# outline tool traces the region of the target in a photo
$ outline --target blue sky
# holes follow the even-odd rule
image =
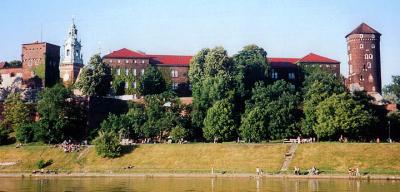
[[[101,50],[102,54],[125,47],[154,54],[179,54],[192,55],[202,48],[207,47],[222,46],[226,48],[230,55],[234,54],[244,46],[248,44],[256,44],[264,48],[270,57],[301,57],[311,52],[341,61],[341,73],[346,76],[348,71],[345,35],[358,26],[361,22],[365,22],[383,34],[381,43],[382,76],[384,85],[391,81],[391,75],[400,75],[400,1],[392,0],[379,1],[375,0],[306,0],[300,1],[278,0],[177,0],[103,0],[64,0],[0,0],[1,13],[0,22],[2,27],[0,31],[0,60],[20,59],[21,49],[21,44],[40,40],[41,28],[43,29],[43,40],[58,45],[62,45],[65,38],[73,16],[75,17],[79,35],[82,40],[84,58],[86,62],[91,55]]]

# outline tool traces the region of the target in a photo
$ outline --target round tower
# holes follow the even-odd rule
[[[360,25],[350,33],[346,35],[349,64],[349,73],[347,81],[346,79],[346,84],[350,91],[363,90],[369,93],[377,93],[381,94],[381,71],[380,48],[380,38],[381,34],[371,27],[364,23]]]

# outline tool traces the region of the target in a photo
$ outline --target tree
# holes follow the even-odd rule
[[[18,141],[22,143],[28,143],[34,141],[34,132],[36,128],[35,127],[36,124],[34,123],[29,123],[27,124],[22,124],[16,127],[15,132],[15,136],[17,140]]]
[[[314,135],[313,128],[316,123],[316,116],[315,111],[318,104],[330,96],[334,94],[339,94],[344,92],[344,86],[341,80],[333,75],[320,69],[312,68],[311,67],[312,71],[308,74],[306,74],[305,80],[303,83],[303,91],[304,97],[303,106],[304,118],[302,121],[302,133],[306,136],[310,136]]]
[[[233,56],[233,60],[235,64],[235,72],[236,80],[238,84],[238,91],[241,97],[248,97],[255,83],[259,81],[266,81],[268,75],[268,71],[269,67],[266,61],[267,52],[262,48],[255,45],[248,45],[243,48],[239,53]]]
[[[96,153],[102,157],[113,158],[120,156],[122,152],[122,147],[121,147],[119,138],[118,134],[112,131],[100,131],[98,136],[95,138],[93,142],[95,146]]]
[[[364,110],[362,105],[353,100],[347,93],[343,93],[339,95],[335,94],[321,102],[320,102],[316,108],[316,125],[313,127],[315,132],[319,139],[326,139],[334,137],[339,137],[339,135],[344,135],[349,137],[353,137],[357,135],[361,129],[368,125],[371,121],[370,122],[371,117],[368,111]]]
[[[161,73],[158,69],[151,65],[149,65],[144,72],[144,74],[140,77],[138,91],[141,95],[145,95],[158,94],[162,93],[167,90],[166,83]]]
[[[242,128],[241,126],[242,136],[247,139],[258,142],[264,139],[280,139],[295,136],[298,132],[298,122],[300,118],[300,111],[298,108],[300,101],[299,96],[295,89],[295,87],[283,80],[278,80],[273,84],[265,86],[263,82],[258,82],[253,89],[251,98],[246,103],[246,112],[242,119]],[[249,133],[257,131],[260,136],[249,136]]]
[[[7,144],[7,143],[9,139],[9,133],[11,132],[10,129],[5,126],[3,122],[0,122],[0,145]]]
[[[233,138],[236,133],[236,123],[235,125],[233,110],[234,106],[230,103],[228,99],[225,99],[215,102],[213,106],[207,110],[207,114],[204,120],[204,129],[203,127],[204,137],[208,140],[212,140],[217,141],[219,140],[226,141]]]
[[[173,141],[175,142],[179,142],[186,138],[188,134],[188,133],[186,129],[180,125],[178,125],[172,129],[170,133],[170,137],[171,136]]]
[[[128,112],[125,115],[126,118],[128,122],[131,132],[130,136],[133,137],[144,137],[144,135],[142,129],[143,124],[146,122],[146,115],[143,109],[144,108],[142,108],[138,106],[133,106],[135,107],[130,108]]]
[[[400,76],[392,76],[392,83],[389,83],[391,84],[385,86],[383,90],[385,98],[386,99],[394,103],[400,104]]]
[[[83,94],[91,96],[104,96],[109,93],[110,89],[110,82],[112,81],[111,70],[109,66],[102,62],[101,56],[97,54],[92,56],[89,62],[89,65],[83,68],[77,82],[75,83],[75,87],[81,90]]]
[[[62,141],[66,136],[66,132],[68,128],[71,128],[71,120],[74,119],[74,115],[79,115],[69,108],[72,106],[66,101],[71,95],[71,91],[59,84],[57,84],[51,88],[45,88],[39,95],[39,100],[37,106],[37,110],[39,114],[40,118],[37,131],[35,133],[35,137],[40,140],[47,142],[53,143]]]
[[[252,142],[260,142],[265,139],[269,138],[269,134],[267,130],[269,120],[268,116],[263,108],[259,107],[254,107],[246,112],[242,118],[242,122],[240,128],[239,127],[240,135],[245,141]]]
[[[11,60],[13,61],[7,62],[7,66],[10,67],[22,67],[22,62],[18,60]]]
[[[103,121],[100,125],[100,131],[107,132],[113,132],[118,134],[119,138],[120,139],[125,138],[131,134],[133,134],[133,132],[130,128],[129,122],[128,118],[124,115],[121,115],[109,114],[107,118],[108,119],[103,120]]]
[[[27,124],[32,121],[30,115],[30,111],[27,105],[23,102],[19,93],[14,93],[9,95],[5,101],[4,109],[3,113],[4,117],[4,121],[8,126],[14,130],[18,127]]]

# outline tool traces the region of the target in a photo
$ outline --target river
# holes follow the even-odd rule
[[[343,191],[348,192],[400,192],[400,181],[373,180],[369,181],[365,180],[360,181],[358,180],[334,179],[331,180],[327,179],[277,179],[265,178],[261,179],[251,178],[149,178],[127,177],[75,177],[31,178],[27,177],[23,178],[0,178],[0,191],[25,192],[37,192],[82,191],[105,192],[135,191],[136,192],[226,192],[243,192],[256,192],[260,191],[275,192],[298,192],[302,191],[313,192],[339,192]]]

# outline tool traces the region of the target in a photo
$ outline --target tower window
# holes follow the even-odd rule
[[[364,55],[365,59],[373,59],[373,55],[371,54],[366,54]]]
[[[360,34],[360,38],[363,38],[363,34]]]
[[[372,33],[371,38],[375,38],[375,35],[373,34]]]
[[[366,65],[363,65],[363,70],[366,71]]]
[[[360,49],[363,49],[364,47],[364,45],[362,44],[360,44]]]
[[[375,48],[375,44],[371,44],[371,48],[374,49]]]
[[[70,55],[70,51],[71,50],[67,49],[66,54],[66,56],[69,56]]]
[[[367,62],[367,67],[370,68],[371,68],[371,62]]]

